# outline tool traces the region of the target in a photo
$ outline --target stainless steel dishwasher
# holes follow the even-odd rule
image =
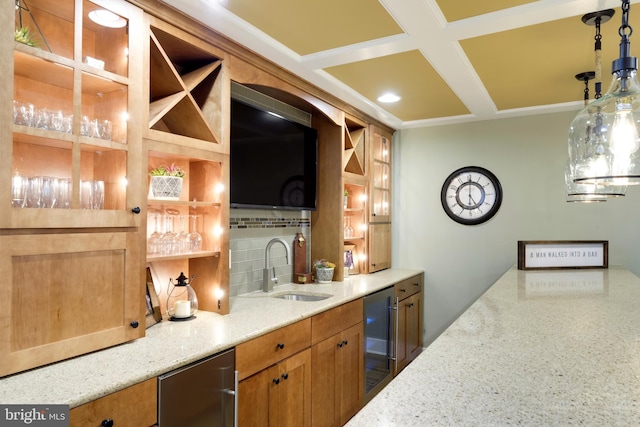
[[[235,368],[235,350],[231,349],[159,376],[158,389],[158,427],[228,427],[237,426],[237,418],[238,398],[237,389],[238,377]]]

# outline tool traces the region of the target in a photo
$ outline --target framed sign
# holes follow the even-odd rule
[[[586,241],[518,241],[518,269],[523,270],[546,269],[567,269],[608,268],[608,241]]]
[[[360,273],[359,262],[356,246],[354,245],[348,244],[344,246],[344,261],[345,269],[347,269],[349,275],[354,275]]]
[[[156,292],[152,276],[150,267],[147,267],[146,272],[146,314],[145,312],[146,320],[146,329],[161,321],[162,317],[159,300]]]

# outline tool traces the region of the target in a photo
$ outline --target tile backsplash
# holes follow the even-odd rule
[[[266,210],[252,209],[230,209],[230,220],[230,293],[231,297],[260,290],[262,289],[263,270],[265,266],[265,252],[268,242],[273,238],[281,238],[287,242],[291,250],[292,259],[287,263],[286,258],[286,249],[280,244],[274,244],[270,250],[269,259],[269,265],[275,267],[279,284],[291,283],[293,275],[293,243],[297,232],[302,232],[307,242],[307,269],[310,264],[310,221],[311,213],[307,211]]]

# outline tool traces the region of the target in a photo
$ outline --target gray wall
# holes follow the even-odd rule
[[[394,138],[393,155],[393,267],[423,269],[425,273],[424,314],[424,345],[428,345],[510,267],[517,262],[517,240],[535,240],[600,239],[609,241],[609,265],[622,265],[635,273],[640,274],[640,258],[638,225],[640,221],[640,189],[630,186],[625,197],[601,203],[585,204],[566,203],[564,188],[564,167],[567,157],[567,130],[576,113],[570,112],[399,131]],[[440,192],[445,178],[457,168],[471,165],[484,167],[495,173],[502,184],[504,195],[502,206],[496,216],[486,223],[475,226],[462,226],[448,218],[441,207]]]

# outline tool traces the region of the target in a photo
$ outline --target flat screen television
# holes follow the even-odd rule
[[[230,207],[235,208],[248,208],[298,210],[315,210],[317,199],[317,162],[318,154],[317,131],[312,128],[290,121],[232,98],[231,104],[230,155]]]

